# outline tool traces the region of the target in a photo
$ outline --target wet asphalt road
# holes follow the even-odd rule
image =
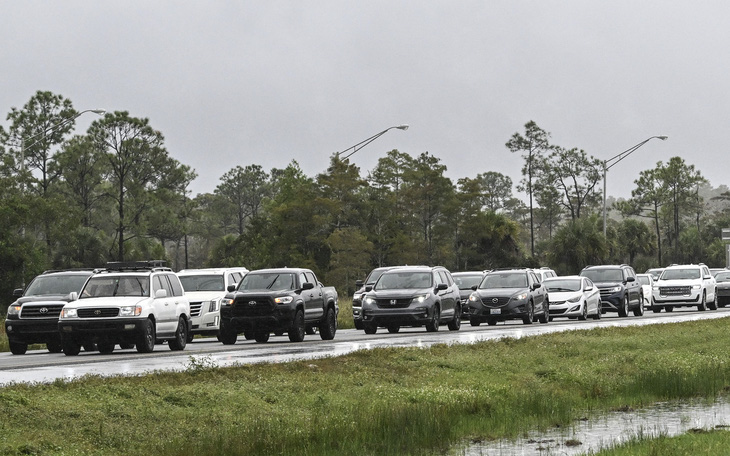
[[[200,366],[208,367],[267,362],[281,362],[341,355],[358,350],[382,347],[425,347],[435,344],[465,344],[506,337],[516,338],[544,333],[605,327],[655,324],[705,319],[730,317],[730,307],[711,311],[700,312],[689,308],[677,309],[671,313],[647,313],[643,316],[620,318],[611,312],[598,321],[590,320],[584,321],[557,319],[547,324],[524,325],[518,321],[501,323],[496,326],[481,325],[473,328],[466,320],[459,331],[450,331],[443,325],[438,333],[427,333],[424,328],[402,328],[398,334],[389,334],[385,329],[379,329],[376,335],[365,335],[363,331],[351,329],[338,331],[334,341],[322,341],[318,334],[307,335],[303,343],[290,343],[287,336],[272,336],[266,344],[260,344],[240,337],[235,345],[223,345],[214,338],[196,339],[181,352],[172,352],[165,344],[157,345],[153,353],[141,355],[134,350],[122,350],[117,347],[112,354],[104,355],[97,352],[82,352],[77,356],[69,357],[62,354],[50,354],[45,349],[29,351],[24,355],[13,355],[9,352],[0,354],[0,386],[15,382],[21,383],[48,382],[58,379],[72,379],[87,375],[138,375],[157,370],[185,370]]]

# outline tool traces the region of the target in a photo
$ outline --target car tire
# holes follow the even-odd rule
[[[538,321],[542,324],[546,324],[550,321],[549,314],[549,302],[547,299],[544,301],[543,308],[543,312],[539,318],[538,317]]]
[[[488,326],[495,326],[497,324],[498,320],[494,318],[488,318],[487,321]]]
[[[523,320],[523,324],[528,325],[533,323],[534,319],[534,309],[533,304],[532,302],[528,302],[527,315],[521,320]]]
[[[136,344],[136,348],[139,353],[149,353],[153,351],[156,339],[155,328],[154,323],[148,318],[142,325],[141,331],[137,336]]]
[[[469,318],[469,322],[472,327],[476,327],[480,326],[481,322],[481,320],[475,317],[470,316]]]
[[[135,347],[135,344],[127,342],[123,342],[119,344],[121,349],[131,349]]]
[[[188,331],[187,340],[186,342],[188,343],[192,343],[194,339],[194,333],[192,331]]]
[[[627,317],[628,315],[628,311],[629,303],[628,296],[624,296],[622,300],[620,308],[618,310],[618,316],[621,317]]]
[[[66,356],[76,356],[80,353],[81,349],[81,344],[71,340],[63,340],[63,351]]]
[[[221,320],[219,329],[218,338],[221,343],[225,345],[234,345],[237,340],[237,333],[235,329],[231,323],[224,320]]]
[[[115,345],[113,342],[105,341],[97,343],[98,351],[102,354],[110,354],[114,351]]]
[[[644,299],[643,294],[640,294],[640,298],[638,307],[637,308],[633,310],[633,315],[636,316],[643,316],[644,312]]]
[[[660,306],[654,305],[652,307],[652,312],[655,313],[660,313],[662,309]]]
[[[363,329],[365,333],[369,335],[376,334],[377,330],[377,326],[373,323],[363,323]]]
[[[673,306],[665,306],[665,308],[664,308],[666,312],[671,312],[675,309],[674,308]]]
[[[708,302],[708,308],[711,310],[717,310],[718,306],[717,305],[717,293],[715,289],[713,300],[713,301]]]
[[[578,320],[582,321],[586,321],[587,319],[587,304],[585,301],[582,306],[582,310],[580,315],[578,316]]]
[[[302,310],[297,310],[291,327],[288,332],[288,337],[291,342],[301,342],[304,340],[306,327],[305,326],[304,315]]]
[[[454,315],[453,319],[449,322],[447,326],[450,331],[457,331],[460,329],[461,323],[461,307],[457,305],[454,310]]]
[[[188,338],[188,326],[186,320],[182,317],[180,317],[178,323],[173,339],[169,340],[168,345],[171,351],[179,351],[183,350],[186,346]]]
[[[602,317],[601,306],[600,302],[599,305],[598,304],[597,309],[596,314],[593,315],[593,319],[596,321],[601,319]]]
[[[427,332],[438,332],[440,324],[440,310],[438,306],[435,305],[432,319],[425,325]]]
[[[9,346],[10,350],[13,355],[21,355],[26,353],[27,352],[28,344],[21,342],[15,342],[11,341],[10,343],[9,341]]]
[[[254,340],[255,334],[254,336],[254,332],[250,330],[245,330],[243,333],[245,341],[246,340]]]
[[[51,353],[61,353],[63,350],[63,346],[61,341],[59,340],[51,340],[53,341],[48,341],[46,344],[47,350]]]
[[[319,327],[319,332],[322,340],[330,340],[334,339],[337,329],[337,320],[334,309],[332,307],[328,307],[325,314],[325,318]]]
[[[260,332],[255,332],[254,337],[255,341],[258,343],[267,343],[270,337],[270,333],[267,331],[258,331]]]
[[[705,311],[707,310],[706,295],[704,291],[703,291],[701,300],[697,307],[698,311]]]
[[[387,328],[388,332],[391,333],[398,333],[400,330],[400,326],[398,325],[388,325]]]
[[[362,330],[363,328],[363,324],[361,320],[354,320],[354,326],[356,330]]]

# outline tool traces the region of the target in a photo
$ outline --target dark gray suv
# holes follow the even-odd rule
[[[492,270],[488,273],[469,297],[469,321],[472,326],[479,326],[480,323],[485,322],[490,325],[495,325],[499,321],[515,319],[521,319],[524,324],[531,324],[538,319],[542,323],[549,323],[549,303],[546,291],[541,285],[540,280],[532,269],[518,268]]]
[[[390,333],[397,333],[401,326],[425,326],[428,332],[437,332],[441,323],[447,323],[450,330],[459,330],[461,323],[461,309],[459,297],[459,289],[448,270],[442,267],[408,266],[385,271],[374,285],[367,285],[362,300],[362,324],[366,334],[375,334],[378,327],[386,327]]]
[[[635,271],[631,266],[624,264],[619,265],[608,265],[588,266],[581,271],[580,275],[591,279],[600,291],[602,306],[602,312],[617,312],[620,317],[626,317],[631,310],[636,317],[644,314],[644,301],[641,283],[637,280]]]

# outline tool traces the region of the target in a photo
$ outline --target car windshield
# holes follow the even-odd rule
[[[477,286],[483,278],[483,274],[475,274],[473,275],[453,275],[454,281],[461,290],[468,290],[473,286]]]
[[[623,282],[623,274],[621,269],[590,269],[582,271],[580,275],[587,277],[593,281],[597,283],[606,282]]]
[[[570,292],[581,291],[581,279],[549,279],[544,282],[547,292]]]
[[[224,275],[180,275],[179,277],[184,289],[186,292],[203,291],[225,291]]]
[[[717,282],[726,282],[730,281],[730,271],[726,272],[719,272],[715,277]]]
[[[643,276],[641,275],[637,276],[637,277],[639,281],[642,285],[650,285],[649,278],[649,277],[645,275]]]
[[[497,288],[527,288],[527,281],[526,274],[523,272],[513,273],[491,273],[485,276],[479,287],[480,289]]]
[[[149,276],[97,276],[89,279],[81,294],[80,298],[106,297],[121,296],[149,296]]]
[[[646,271],[646,274],[648,274],[652,275],[655,280],[660,276],[663,271],[663,269],[650,269]]]
[[[389,272],[382,275],[375,285],[374,289],[377,290],[404,289],[424,289],[432,287],[432,277],[430,272],[401,271],[403,272]]]
[[[25,292],[24,296],[60,295],[66,295],[72,292],[79,292],[88,278],[88,275],[72,274],[67,275],[37,276],[31,283]]]
[[[268,290],[294,290],[296,286],[295,274],[291,273],[284,273],[269,272],[265,273],[250,273],[244,276],[237,291]]]
[[[698,279],[701,277],[699,268],[679,268],[677,269],[668,269],[663,272],[661,276],[661,280],[691,280]]]
[[[387,269],[376,269],[372,271],[371,271],[367,278],[366,279],[365,283],[368,284],[374,284]]]

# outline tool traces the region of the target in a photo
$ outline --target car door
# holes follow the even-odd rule
[[[157,333],[164,334],[174,332],[175,313],[174,294],[169,281],[164,274],[159,273],[153,275],[151,279],[152,283],[152,306],[155,317],[157,323],[156,328]],[[165,290],[164,297],[157,297],[158,290]]]
[[[527,275],[529,288],[530,288],[533,298],[535,313],[541,313],[545,311],[544,307],[546,300],[546,292],[543,286],[542,286],[538,277],[533,271],[528,271]]]
[[[641,297],[642,292],[641,283],[639,282],[633,269],[627,266],[624,270],[625,277],[624,278],[628,292],[630,306],[634,303],[637,307],[643,305]]]
[[[438,270],[434,275],[436,285],[443,284],[448,288],[439,291],[438,293],[441,299],[441,314],[442,318],[453,317],[456,304],[454,297],[453,289],[454,285],[449,283],[448,278],[445,271]]]
[[[601,307],[600,291],[593,283],[589,278],[583,278],[584,283],[583,287],[585,299],[588,306],[588,313],[592,313],[590,309],[594,309],[594,313],[600,313]]]
[[[312,320],[321,319],[324,313],[324,297],[320,286],[316,278],[313,273],[307,271],[300,273],[300,282],[303,286],[304,283],[310,283],[314,286],[311,289],[302,291],[302,296],[305,303],[305,319],[309,321]]]

